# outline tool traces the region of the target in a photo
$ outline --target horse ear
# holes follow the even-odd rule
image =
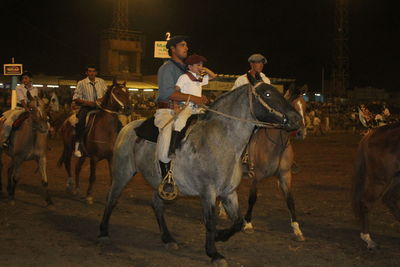
[[[248,71],[247,74],[246,73],[248,79],[250,83],[250,84],[254,86],[257,82],[257,81]]]

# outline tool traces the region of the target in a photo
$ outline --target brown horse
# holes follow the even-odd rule
[[[90,171],[89,184],[86,199],[89,205],[93,203],[92,191],[94,183],[96,179],[96,163],[104,159],[108,161],[111,177],[111,165],[113,153],[113,146],[120,128],[120,124],[118,118],[118,114],[123,113],[127,115],[131,114],[132,107],[128,91],[124,84],[118,84],[114,81],[113,85],[108,89],[102,100],[98,105],[99,111],[89,118],[86,128],[83,143],[83,156],[78,159],[75,169],[75,187],[74,189],[71,173],[71,159],[73,151],[74,137],[74,127],[72,126],[70,118],[65,121],[61,128],[61,132],[64,143],[64,148],[61,156],[58,162],[58,166],[64,164],[68,175],[67,186],[67,190],[75,194],[79,193],[80,170],[87,156],[90,158]]]
[[[45,200],[48,205],[53,204],[48,191],[48,182],[46,170],[46,159],[47,143],[48,125],[47,116],[43,102],[38,98],[32,99],[29,94],[30,100],[30,109],[29,113],[22,114],[23,116],[27,115],[27,118],[21,123],[19,127],[11,132],[9,145],[8,148],[4,148],[0,147],[0,194],[2,191],[1,177],[3,164],[2,163],[2,152],[4,151],[11,159],[10,165],[8,169],[8,184],[7,189],[10,201],[14,204],[14,198],[16,186],[20,178],[20,167],[24,161],[35,160],[38,164],[38,168],[42,178],[42,184],[45,192]],[[3,122],[0,122],[0,129],[2,128]]]
[[[369,232],[369,224],[368,217],[373,205],[377,200],[382,199],[383,203],[387,206],[396,219],[400,221],[400,130],[400,123],[395,123],[370,130],[359,143],[356,159],[356,164],[352,195],[354,214],[359,219],[361,226],[360,238],[367,243],[368,249],[374,249],[378,246],[371,238]]]
[[[261,128],[256,130],[252,136],[248,145],[245,151],[244,170],[248,169],[247,176],[252,179],[252,182],[248,200],[248,208],[245,217],[245,224],[243,230],[248,233],[252,233],[254,229],[251,222],[252,216],[252,211],[257,199],[257,185],[260,180],[273,176],[277,176],[279,186],[285,198],[290,213],[291,221],[291,225],[294,233],[299,241],[303,241],[304,237],[299,227],[296,216],[294,200],[291,191],[291,186],[292,174],[291,169],[294,162],[294,154],[290,139],[292,133],[279,129],[273,129]],[[307,132],[304,118],[306,107],[306,103],[303,97],[303,92],[297,88],[291,87],[286,92],[284,96],[298,112],[302,118],[301,128],[295,134],[298,139],[305,139]],[[224,216],[224,212],[221,208],[220,216]]]

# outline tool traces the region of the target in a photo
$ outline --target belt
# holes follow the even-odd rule
[[[172,105],[171,101],[161,101],[157,103],[157,107],[161,109],[163,108],[168,109],[172,109],[173,107],[173,103]]]

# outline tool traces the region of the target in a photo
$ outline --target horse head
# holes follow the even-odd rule
[[[278,127],[288,131],[292,131],[300,128],[301,122],[301,116],[294,108],[279,92],[276,88],[269,84],[261,82],[256,83],[255,79],[250,81],[251,87],[251,96],[250,100],[252,112],[256,119],[265,122],[270,122],[274,124],[278,124]]]
[[[36,97],[32,98],[31,96],[29,104],[30,112],[30,116],[32,120],[33,124],[33,128],[37,130],[41,133],[47,133],[48,129],[49,129],[48,118],[46,110],[46,106],[45,104],[40,98]],[[29,94],[28,97],[29,99]]]
[[[300,127],[296,132],[296,138],[303,140],[306,138],[307,134],[307,129],[305,121],[306,107],[306,103],[303,96],[305,92],[305,90],[301,88],[295,87],[294,84],[288,88],[284,94],[285,99],[291,103],[292,105],[297,111],[301,116],[301,118],[302,118]]]
[[[126,82],[120,84],[114,79],[112,84],[107,91],[104,98],[101,106],[104,108],[114,111],[119,112],[121,112],[126,115],[130,115],[132,112],[132,107],[129,93],[126,87]]]

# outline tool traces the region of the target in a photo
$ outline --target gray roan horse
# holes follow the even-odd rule
[[[262,179],[277,175],[279,186],[285,198],[291,219],[291,225],[294,233],[299,241],[303,241],[304,237],[299,227],[296,217],[294,200],[291,191],[291,186],[292,174],[291,170],[294,160],[294,154],[292,145],[290,141],[290,137],[291,133],[287,131],[279,129],[275,129],[259,128],[252,136],[246,150],[246,160],[245,164],[248,170],[248,175],[252,180],[251,188],[249,193],[248,204],[248,208],[245,217],[245,221],[244,230],[250,234],[254,231],[251,223],[252,215],[252,211],[257,199],[257,185]],[[284,96],[301,115],[302,119],[301,127],[296,133],[296,137],[300,139],[305,139],[306,135],[306,129],[304,116],[306,107],[306,104],[303,97],[303,93],[300,89],[292,87],[287,90]]]
[[[236,189],[242,178],[241,156],[252,134],[255,125],[272,123],[275,127],[281,127],[287,130],[295,130],[300,127],[301,116],[283,97],[273,86],[263,83],[259,83],[253,86],[248,84],[224,94],[213,103],[204,118],[199,121],[189,130],[180,148],[176,150],[172,168],[175,181],[182,195],[199,196],[202,201],[204,221],[206,229],[206,253],[212,259],[213,263],[219,266],[226,266],[227,263],[222,255],[218,253],[215,245],[215,241],[227,241],[232,235],[241,230],[244,223],[239,211]],[[144,140],[138,140],[134,128],[140,125],[143,121],[134,121],[124,127],[119,134],[115,144],[112,169],[113,173],[113,181],[100,227],[100,241],[108,240],[108,230],[111,213],[123,189],[132,178],[135,173],[140,172],[155,190],[162,180],[155,153],[156,145]],[[160,228],[162,241],[169,247],[177,247],[176,241],[171,235],[167,227],[164,217],[163,201],[155,191],[152,205]],[[216,219],[215,206],[217,197],[219,197],[233,222],[231,228],[220,230],[216,230]]]
[[[26,120],[22,122],[18,129],[12,131],[10,137],[9,147],[6,149],[0,147],[0,193],[2,188],[1,178],[3,164],[2,163],[2,154],[3,150],[11,159],[10,166],[8,169],[8,184],[7,188],[10,201],[13,203],[16,186],[19,180],[20,168],[24,161],[33,160],[37,161],[42,180],[42,184],[45,191],[45,200],[49,206],[52,202],[52,201],[48,192],[48,183],[46,169],[46,162],[47,140],[48,128],[47,115],[44,107],[44,103],[38,98],[33,99],[31,98],[29,105],[30,107],[29,116]],[[0,122],[0,130],[2,126],[2,122]]]

